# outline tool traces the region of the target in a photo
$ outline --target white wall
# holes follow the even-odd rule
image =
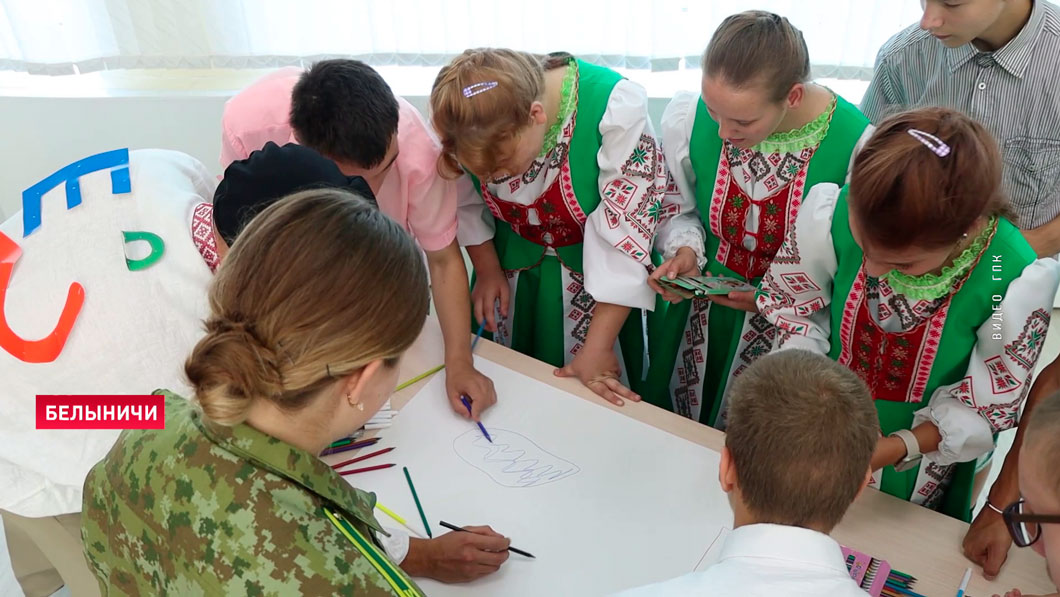
[[[260,76],[266,70],[178,70],[170,71],[110,71],[67,77],[24,76],[0,72],[0,222],[21,209],[21,191],[67,164],[92,154],[119,148],[160,148],[180,150],[197,158],[216,174],[220,174],[218,160],[220,119],[225,101],[236,91]],[[698,88],[698,71],[644,73],[639,71],[628,76],[648,89],[650,114],[657,130],[662,111],[676,90]],[[437,69],[399,67],[379,69],[393,88],[426,114],[427,91]],[[859,103],[868,81],[819,80],[852,102]]]
[[[0,172],[0,221],[20,209],[23,190],[67,164],[92,154],[124,147],[132,149],[160,147],[180,150],[198,158],[213,170],[218,170],[219,124],[225,97],[191,97],[165,97],[40,98],[30,97],[0,97],[0,130],[4,136],[2,143],[3,166]]]
[[[0,222],[20,210],[23,190],[67,164],[92,154],[119,148],[162,148],[179,150],[197,158],[216,174],[220,174],[218,159],[220,137],[219,126],[226,95],[174,95],[149,97],[44,98],[36,97],[0,97],[0,130],[3,136],[0,155],[4,156],[0,172]],[[668,100],[652,99],[650,106],[653,119],[657,122]],[[426,96],[413,96],[407,98],[422,111],[426,110]]]

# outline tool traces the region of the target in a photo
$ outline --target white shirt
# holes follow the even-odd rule
[[[619,597],[670,596],[710,596],[773,597],[780,595],[787,597],[813,596],[846,597],[865,597],[865,593],[849,575],[839,544],[827,535],[800,527],[771,524],[753,524],[737,528],[728,537],[716,564],[701,572],[695,572],[667,581],[622,592]]]

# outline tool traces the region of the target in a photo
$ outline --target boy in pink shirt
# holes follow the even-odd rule
[[[460,400],[461,394],[471,397],[471,417],[477,421],[481,412],[497,401],[493,383],[474,368],[467,330],[471,329],[467,273],[457,240],[457,183],[439,178],[436,167],[441,148],[416,109],[404,99],[396,97],[378,73],[360,61],[339,59],[317,62],[307,71],[293,67],[277,70],[249,86],[226,103],[222,123],[221,165],[226,168],[232,161],[244,159],[270,141],[281,145],[298,142],[333,160],[345,176],[363,176],[375,193],[380,210],[398,222],[415,238],[427,255],[433,296],[444,339],[447,395],[454,411],[466,417],[469,413]]]

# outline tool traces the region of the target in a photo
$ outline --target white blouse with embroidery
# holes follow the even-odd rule
[[[1001,301],[994,308],[994,316],[981,324],[965,376],[961,381],[937,388],[915,415],[913,427],[928,420],[938,426],[942,439],[937,452],[924,455],[941,465],[974,460],[993,448],[993,434],[1015,426],[1021,404],[1028,393],[1049,323],[1055,293],[1060,282],[1060,265],[1052,258],[1032,261],[1010,285]],[[833,281],[838,267],[831,234],[833,214],[841,188],[829,182],[812,187],[780,252],[792,258],[773,262],[763,280],[756,298],[761,313],[779,329],[773,350],[799,348],[827,355],[831,348],[830,309]],[[910,330],[935,312],[935,302],[910,299],[890,288],[885,279],[879,282],[879,292],[866,296],[868,309],[874,321],[887,333]]]
[[[666,260],[672,257],[681,246],[688,246],[695,251],[700,270],[706,265],[703,225],[696,210],[695,196],[697,177],[690,160],[690,143],[700,98],[698,93],[683,91],[675,96],[664,111],[661,122],[663,151],[677,187],[691,208],[660,224],[657,233],[656,247]],[[799,156],[780,153],[769,155],[752,150],[740,150],[738,159],[729,159],[735,182],[746,195],[756,200],[768,197],[787,184],[784,173],[796,171],[805,163],[805,159],[799,161]],[[758,231],[761,207],[752,202],[747,211],[745,248],[753,251],[756,240],[753,235]],[[851,156],[848,173],[853,164],[853,160],[875,129],[870,124],[861,135]]]
[[[692,209],[677,192],[667,193],[667,177],[662,155],[647,113],[647,99],[644,88],[624,78],[613,87],[604,115],[598,126],[603,141],[597,156],[600,173],[598,183],[601,201],[595,210],[587,215],[584,232],[583,261],[586,289],[597,301],[650,310],[655,305],[655,293],[647,284],[650,253],[658,221]],[[488,185],[489,191],[501,200],[527,205],[534,203],[558,177],[573,134],[572,119],[578,124],[576,112],[565,123],[555,148],[543,157],[537,159],[526,173]],[[480,244],[493,237],[495,223],[485,203],[477,196],[473,201],[464,191],[459,210],[459,235],[462,245]]]

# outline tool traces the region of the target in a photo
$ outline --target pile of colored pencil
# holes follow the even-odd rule
[[[880,593],[881,597],[925,597],[911,589],[917,580],[917,579],[905,573],[892,569],[887,578],[885,585]]]

